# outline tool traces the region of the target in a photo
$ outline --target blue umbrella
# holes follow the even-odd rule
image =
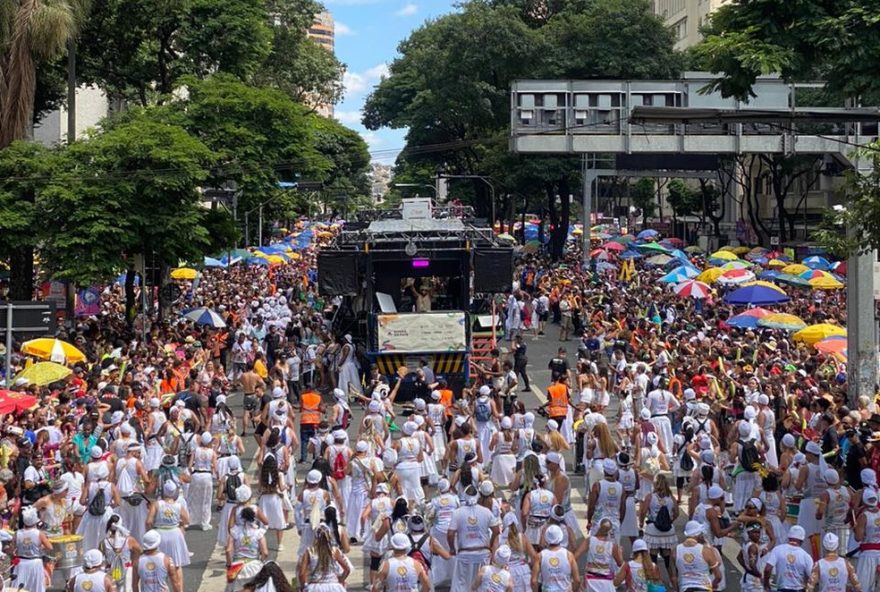
[[[744,314],[736,315],[725,321],[730,326],[741,329],[753,329],[758,327],[758,318]]]
[[[831,269],[832,263],[825,258],[818,255],[814,255],[803,259],[802,263],[808,267],[815,270],[819,270],[826,271]]]
[[[182,316],[192,321],[197,324],[217,328],[225,328],[226,324],[220,315],[210,309],[203,307],[187,310]]]
[[[266,259],[259,257],[249,257],[245,262],[249,265],[265,266],[267,267],[271,264]]]
[[[765,265],[769,263],[769,259],[765,257],[761,256],[763,257],[759,257],[751,259],[751,262],[757,265]]]
[[[740,288],[724,296],[724,302],[733,305],[741,305],[746,306],[750,305],[757,306],[779,304],[784,303],[789,301],[789,297],[775,289],[759,285],[753,285]]]
[[[689,261],[689,256],[680,249],[676,249],[669,252],[670,256],[674,257],[681,260],[685,262]]]
[[[772,281],[776,279],[781,275],[782,275],[780,271],[774,270],[768,270],[760,273],[758,278],[762,280]]]
[[[637,236],[638,239],[644,240],[657,237],[659,234],[659,232],[653,229],[647,229],[640,232]]]
[[[623,251],[619,256],[620,259],[634,259],[643,257],[642,254],[632,250]]]
[[[204,267],[226,267],[225,263],[218,259],[206,256],[203,263]]]

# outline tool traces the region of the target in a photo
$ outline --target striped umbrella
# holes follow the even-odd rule
[[[212,310],[204,307],[192,309],[181,315],[197,324],[217,328],[225,328],[226,324],[222,317]]]
[[[705,299],[711,292],[711,288],[705,283],[695,280],[687,280],[676,285],[673,289],[676,294],[683,297],[688,297],[698,299]]]
[[[729,285],[746,283],[755,279],[755,274],[746,269],[732,269],[726,271],[719,277],[717,281],[722,284]]]
[[[812,269],[817,270],[828,270],[832,268],[832,263],[827,259],[821,256],[816,255],[805,258],[801,263]]]

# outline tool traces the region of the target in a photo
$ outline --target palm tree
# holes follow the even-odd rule
[[[74,38],[87,12],[89,0],[3,0],[0,4],[0,149],[5,148],[14,141],[28,137],[33,115],[37,67],[63,54],[69,40]]]

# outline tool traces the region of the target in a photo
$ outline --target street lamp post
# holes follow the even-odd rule
[[[440,174],[437,178],[450,179],[477,179],[483,182],[489,187],[490,191],[490,225],[493,229],[494,227],[496,217],[495,206],[495,187],[491,181],[491,178],[480,175],[458,175]]]

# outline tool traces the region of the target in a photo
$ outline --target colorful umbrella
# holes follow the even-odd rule
[[[775,290],[782,294],[787,294],[784,290],[778,286],[770,282],[761,280],[757,280],[744,284],[744,286],[762,286],[770,289]]]
[[[782,260],[773,258],[775,259],[770,259],[767,265],[770,267],[775,268],[783,268],[787,266],[786,262]]]
[[[798,275],[798,277],[808,281],[814,279],[824,277],[834,278],[830,273],[816,269],[811,269]]]
[[[724,272],[717,280],[720,283],[729,285],[734,284],[741,284],[755,280],[755,275],[750,270],[744,269],[731,269]]]
[[[847,338],[842,336],[832,336],[821,340],[812,344],[815,349],[823,353],[830,354],[841,354],[846,355],[847,351]]]
[[[212,310],[204,307],[200,307],[185,312],[182,316],[192,321],[197,324],[217,328],[225,328],[226,324],[222,317]]]
[[[733,305],[761,306],[785,303],[789,300],[788,296],[778,290],[759,285],[741,287],[734,291],[725,295],[724,302]]]
[[[643,256],[642,254],[632,250],[627,250],[620,254],[619,257],[621,259],[635,259],[640,258]]]
[[[614,240],[622,244],[629,244],[637,239],[631,234],[627,234],[616,237]]]
[[[218,259],[206,256],[204,257],[203,266],[211,268],[221,268],[226,267],[226,264],[222,261]]]
[[[86,361],[86,357],[84,353],[68,342],[53,338],[38,338],[24,343],[21,348],[22,352],[44,360],[49,360],[61,364],[73,364]]]
[[[695,254],[699,254],[704,252],[702,248],[698,246],[694,245],[692,245],[685,248],[684,247],[684,251],[687,253]]]
[[[705,299],[711,292],[711,288],[706,284],[696,280],[688,280],[674,286],[673,291],[678,295],[684,297],[689,297],[697,299]]]
[[[193,280],[197,277],[198,273],[195,269],[187,268],[178,268],[171,271],[170,277],[175,280]]]
[[[809,288],[811,287],[808,280],[806,280],[796,275],[789,274],[785,273],[781,273],[776,277],[775,281],[786,284],[791,286],[803,288]]]
[[[697,280],[707,283],[714,283],[724,273],[723,269],[716,267],[712,267],[705,270],[697,276]]]
[[[759,319],[773,314],[772,312],[762,308],[753,308],[734,316],[727,320],[726,323],[731,326],[742,329],[756,328]]]
[[[681,275],[686,276],[687,279],[695,279],[699,274],[700,276],[700,271],[691,265],[685,264],[677,267],[670,271],[667,275],[675,273]]]
[[[645,240],[652,239],[656,238],[659,234],[658,230],[651,229],[647,229],[642,231],[637,235],[637,239]]]
[[[746,269],[753,267],[753,265],[747,261],[743,260],[737,260],[733,261],[729,261],[720,266],[725,271],[731,270]]]
[[[656,251],[662,253],[668,253],[668,249],[658,243],[649,242],[637,245],[636,244],[636,248],[647,251]]]
[[[605,249],[611,251],[620,251],[620,252],[624,251],[628,248],[619,242],[613,241],[609,241],[602,247]]]
[[[675,261],[675,259],[665,254],[662,253],[657,255],[652,256],[645,260],[645,263],[647,263],[658,266],[664,266],[671,261]]]
[[[781,272],[774,270],[768,270],[761,272],[757,277],[762,280],[774,280],[778,278]]]
[[[19,392],[0,389],[0,414],[5,414],[18,412],[27,410],[38,405],[38,399],[34,396]]]
[[[803,342],[809,345],[812,345],[829,337],[845,337],[847,334],[846,328],[840,326],[827,323],[819,323],[807,327],[794,334],[791,338],[796,342]]]
[[[848,269],[847,261],[839,261],[833,265],[832,270],[837,274],[843,276],[847,275],[847,267]]]
[[[676,284],[687,281],[694,278],[693,271],[683,266],[681,266],[670,272],[658,279],[659,282],[671,284]]]
[[[726,261],[730,261],[737,260],[738,256],[730,251],[723,250],[719,250],[709,256],[710,259],[717,259]]]
[[[788,274],[794,275],[798,275],[806,271],[810,271],[808,267],[802,264],[789,264],[782,268],[781,272]]]
[[[44,386],[63,379],[70,375],[73,372],[70,368],[54,362],[40,362],[31,365],[14,377],[13,382],[23,379],[36,386]]]
[[[810,280],[809,281],[810,286],[814,289],[825,290],[831,290],[842,289],[845,285],[832,277],[823,277]]]
[[[828,260],[821,256],[816,255],[805,258],[801,263],[812,269],[817,270],[828,270],[832,268],[832,263]]]
[[[785,313],[775,313],[762,318],[758,322],[758,326],[768,328],[792,331],[798,331],[807,326],[805,322],[797,316]]]

